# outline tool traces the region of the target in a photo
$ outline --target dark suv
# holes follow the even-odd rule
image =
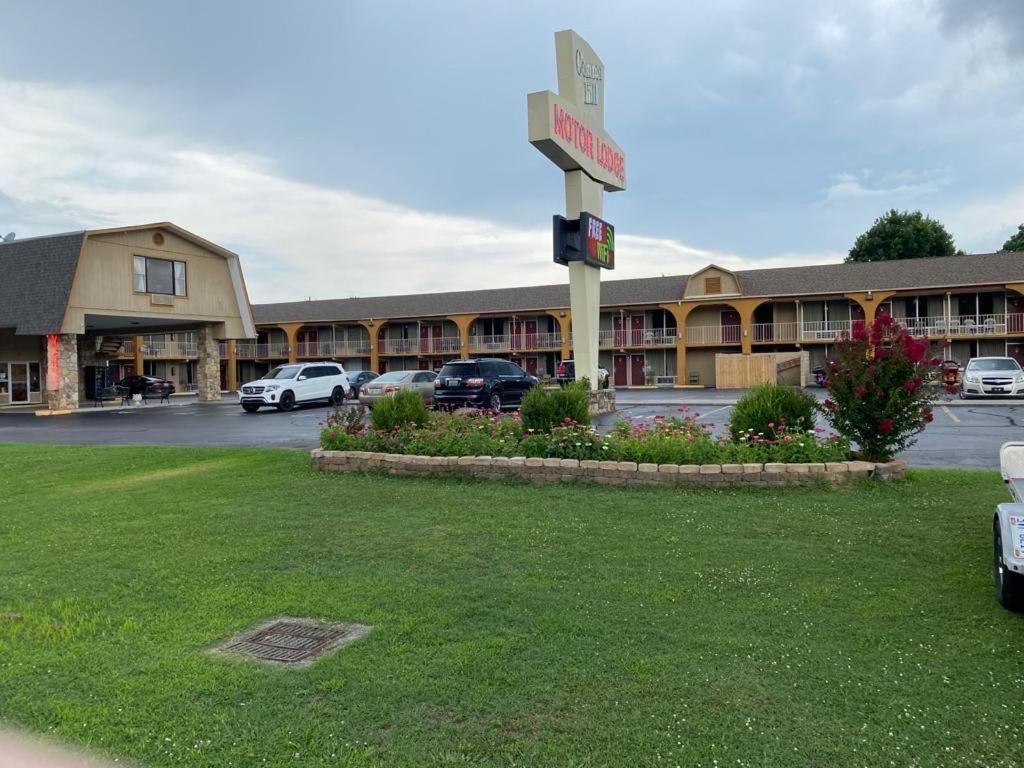
[[[538,380],[513,363],[499,359],[475,359],[471,360],[457,360],[446,363],[441,369],[434,383],[434,401],[436,406],[446,408],[469,406],[488,408],[499,412],[503,408],[519,406],[526,391],[537,385]]]

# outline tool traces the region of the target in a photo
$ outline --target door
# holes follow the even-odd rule
[[[538,357],[527,357],[525,360],[525,368],[528,374],[533,376],[537,376],[538,368]]]
[[[630,356],[630,384],[634,386],[646,385],[646,373],[645,375],[646,360],[644,354],[634,354]]]
[[[415,373],[412,378],[411,386],[421,397],[426,403],[433,402],[434,387],[433,383],[437,375],[430,371],[423,372]]]
[[[0,405],[10,404],[10,390],[9,365],[6,363],[0,363]]]
[[[619,347],[625,346],[626,342],[626,337],[624,319],[622,316],[613,316],[613,332],[614,346]]]
[[[1006,321],[1008,333],[1024,333],[1024,297],[1018,296],[1009,296],[1007,299],[1007,314]]]
[[[739,312],[735,310],[723,310],[720,315],[721,319],[721,335],[723,343],[738,343],[740,340],[740,324],[741,322]]]
[[[613,382],[616,387],[628,385],[628,360],[626,355],[613,355]]]
[[[537,322],[535,320],[525,322],[525,349],[531,350],[536,348],[537,340]],[[535,360],[533,364],[537,364]]]
[[[1007,353],[1016,360],[1020,364],[1024,367],[1024,344],[1018,343],[1007,343]]]
[[[431,351],[436,354],[441,353],[443,327],[440,325],[435,325],[431,327]]]
[[[644,342],[645,324],[645,315],[634,315],[630,317],[630,329],[631,333],[630,343],[634,346],[642,346]]]
[[[423,371],[428,370],[430,365],[430,361],[426,359],[420,359],[418,362],[418,369]]]
[[[526,373],[521,367],[511,362],[502,361],[498,364],[504,395],[504,402],[511,404],[520,403],[524,394],[530,383]]]
[[[10,363],[10,403],[29,403],[28,368],[28,363]]]
[[[307,401],[318,397],[318,388],[323,385],[324,380],[320,378],[319,370],[320,366],[308,366],[300,371],[299,376],[294,380],[292,388],[297,402]]]
[[[429,352],[430,326],[420,325],[420,339],[419,350],[421,354]]]
[[[855,302],[851,302],[850,305],[851,331],[863,331],[865,324],[865,314],[862,306]],[[878,313],[882,314],[880,306],[879,308]]]

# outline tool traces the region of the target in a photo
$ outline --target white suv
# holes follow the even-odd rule
[[[263,406],[273,406],[282,411],[289,411],[299,403],[323,401],[335,406],[343,404],[345,398],[352,390],[342,364],[330,362],[284,364],[273,369],[263,379],[243,384],[238,401],[246,412],[253,413]]]

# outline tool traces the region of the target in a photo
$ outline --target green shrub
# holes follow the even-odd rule
[[[419,394],[412,391],[401,391],[390,397],[382,398],[375,403],[371,413],[373,427],[377,430],[390,431],[397,427],[413,424],[420,427],[428,423],[431,416]]]
[[[747,435],[760,435],[769,440],[774,440],[782,433],[790,430],[805,431],[813,429],[817,402],[814,397],[800,390],[772,383],[755,385],[748,393],[741,397],[733,408],[730,419],[730,432],[733,439],[737,440]]]
[[[535,387],[524,396],[521,407],[523,429],[547,433],[557,426],[565,424],[567,420],[573,423],[584,425],[590,425],[588,389],[585,383],[573,382],[554,390]]]

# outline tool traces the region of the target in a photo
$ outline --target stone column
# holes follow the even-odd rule
[[[51,334],[46,337],[46,379],[45,383],[47,402],[51,410],[66,410],[77,409],[79,402],[79,371],[78,340],[76,334]]]
[[[134,373],[137,375],[144,375],[144,365],[143,336],[134,336],[134,343],[135,348],[134,355]]]
[[[220,362],[219,347],[210,326],[201,326],[197,334],[197,369],[198,401],[216,401],[220,399]]]

